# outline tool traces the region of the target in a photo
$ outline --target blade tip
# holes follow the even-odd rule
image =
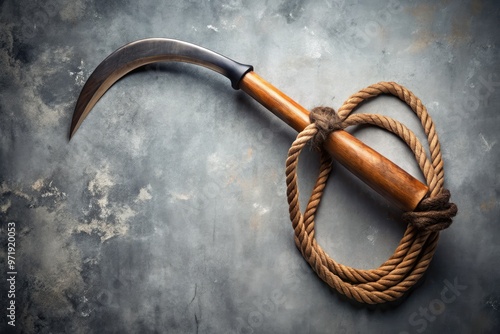
[[[69,141],[71,141],[71,140],[74,136],[77,131],[79,126],[78,125],[78,124],[73,123],[70,128],[69,135]]]

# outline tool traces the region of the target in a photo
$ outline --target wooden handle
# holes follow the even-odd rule
[[[392,162],[345,131],[341,130],[333,132],[325,142],[325,147],[335,160],[339,162],[354,174],[380,194],[404,211],[413,211],[427,193],[428,187],[407,173]],[[302,131],[309,123],[309,111],[301,106],[258,75],[254,72],[248,72],[240,82],[240,88],[297,131]]]

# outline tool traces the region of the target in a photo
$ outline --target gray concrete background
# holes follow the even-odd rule
[[[316,1],[240,1],[236,0],[148,1],[47,1],[0,1],[0,113],[1,327],[7,328],[7,222],[16,223],[16,331],[26,333],[423,333],[492,333],[500,330],[499,243],[500,222],[499,181],[499,33],[500,6],[494,1]],[[257,72],[309,109],[322,103],[338,108],[349,95],[377,81],[396,81],[406,86],[422,99],[435,121],[445,159],[446,184],[460,210],[451,228],[442,233],[438,250],[422,284],[400,303],[378,307],[359,306],[346,300],[316,277],[294,246],[285,197],[284,160],[295,133],[243,93],[233,91],[224,76],[188,64],[167,64],[138,70],[117,83],[96,106],[71,142],[66,139],[77,96],[90,73],[108,54],[127,42],[146,37],[169,37],[193,42],[255,67]],[[405,229],[399,221],[400,212],[340,167],[336,167],[321,207],[317,225],[319,242],[332,257],[345,264],[362,268],[374,268],[391,255]],[[377,129],[355,130],[357,136],[419,178],[415,161],[401,142]],[[422,136],[417,120],[404,104],[393,98],[383,97],[364,105],[359,112],[377,112],[396,117]],[[303,193],[312,185],[318,163],[315,153],[306,152],[300,168]],[[441,294],[450,285],[459,286],[452,297]]]

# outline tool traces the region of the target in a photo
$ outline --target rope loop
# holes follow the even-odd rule
[[[444,178],[443,164],[440,147],[434,124],[425,107],[415,95],[404,87],[394,82],[380,82],[363,89],[347,99],[337,112],[328,107],[318,107],[313,109],[310,116],[311,124],[299,133],[289,150],[286,165],[287,196],[295,243],[305,259],[322,280],[342,294],[359,302],[373,304],[393,301],[404,295],[425,273],[434,255],[439,237],[439,231],[450,226],[452,217],[457,213],[456,205],[449,202],[450,192],[443,188]],[[315,215],[331,170],[331,158],[322,150],[319,174],[304,213],[300,211],[297,169],[300,154],[304,146],[311,140],[317,149],[332,131],[360,124],[374,125],[393,133],[402,139],[413,152],[429,188],[429,196],[421,202],[415,211],[404,213],[402,219],[407,224],[407,228],[393,255],[378,268],[369,270],[357,269],[337,263],[318,244],[315,237]],[[370,114],[351,114],[360,103],[381,94],[392,94],[405,102],[419,118],[426,135],[430,153],[430,159],[416,136],[406,126],[391,118],[382,115]]]

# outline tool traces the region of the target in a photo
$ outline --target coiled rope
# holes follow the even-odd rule
[[[393,82],[381,82],[370,86],[349,97],[336,114],[333,109],[326,107],[313,108],[310,115],[311,123],[297,137],[289,150],[286,165],[287,196],[295,243],[305,259],[322,280],[342,294],[359,302],[373,304],[393,301],[404,295],[423,275],[427,269],[435,252],[440,231],[451,224],[451,218],[457,214],[457,206],[449,202],[450,192],[443,188],[444,174],[440,145],[433,122],[425,107],[415,95],[403,86]],[[297,168],[300,152],[311,139],[318,147],[330,132],[358,124],[368,124],[378,126],[400,137],[413,152],[429,188],[428,197],[421,202],[414,212],[404,213],[402,219],[408,225],[403,237],[393,255],[377,269],[367,270],[357,269],[338,263],[327,255],[315,239],[315,217],[331,168],[331,157],[326,153],[322,152],[319,174],[304,213],[300,212]],[[394,119],[378,114],[351,114],[360,103],[381,94],[392,94],[407,103],[420,120],[426,135],[430,151],[430,160],[422,145],[413,132],[404,125]]]

